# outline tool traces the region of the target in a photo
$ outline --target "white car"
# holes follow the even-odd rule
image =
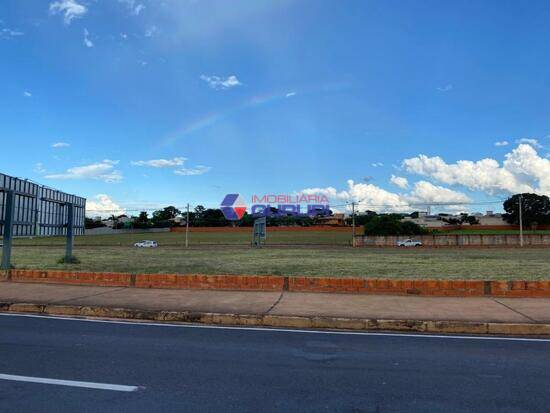
[[[141,248],[154,248],[158,247],[158,243],[156,241],[148,240],[143,240],[141,241],[137,242],[133,245],[136,247]]]
[[[406,240],[398,242],[397,245],[397,246],[402,247],[413,247],[422,246],[422,244],[420,241],[411,239],[406,239]]]

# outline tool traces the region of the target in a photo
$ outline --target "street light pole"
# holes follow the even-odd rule
[[[519,194],[519,215],[520,235],[520,245],[522,248],[524,244],[523,233],[523,228],[522,209],[522,194]]]
[[[188,242],[189,224],[189,203],[187,203],[186,223],[186,230],[185,243],[185,247],[188,248]]]
[[[355,215],[355,202],[352,202],[352,246],[355,247],[356,245],[356,234]]]

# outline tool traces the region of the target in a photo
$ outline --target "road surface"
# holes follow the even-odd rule
[[[361,333],[336,333],[280,330],[161,325],[141,323],[104,322],[2,314],[0,318],[0,412],[170,412],[323,412],[506,412],[548,412],[550,408],[550,340],[520,340]]]

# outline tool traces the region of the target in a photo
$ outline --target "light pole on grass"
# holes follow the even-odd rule
[[[352,246],[355,247],[356,245],[356,240],[355,238],[356,234],[355,215],[355,202],[352,202]]]
[[[519,206],[519,216],[520,236],[520,247],[523,247],[524,243],[523,236],[523,228],[522,209],[522,194],[519,194],[518,200]]]
[[[188,242],[189,224],[189,203],[187,203],[186,221],[186,230],[185,243],[185,247],[188,248]]]

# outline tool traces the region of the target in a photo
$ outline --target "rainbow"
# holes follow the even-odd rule
[[[165,140],[165,144],[171,144],[184,137],[209,127],[221,121],[238,112],[262,106],[292,97],[297,94],[295,92],[285,93],[275,92],[277,93],[272,93],[254,96],[246,99],[238,104],[221,111],[207,114],[202,116],[187,124],[176,132],[171,134]]]
[[[164,144],[172,144],[180,139],[209,127],[241,111],[260,107],[297,96],[310,95],[316,93],[323,93],[338,92],[351,88],[350,82],[336,82],[327,84],[317,88],[299,92],[293,91],[281,92],[279,91],[262,94],[247,98],[235,105],[218,112],[212,112],[202,116],[187,124],[175,132],[170,134],[164,141]]]

